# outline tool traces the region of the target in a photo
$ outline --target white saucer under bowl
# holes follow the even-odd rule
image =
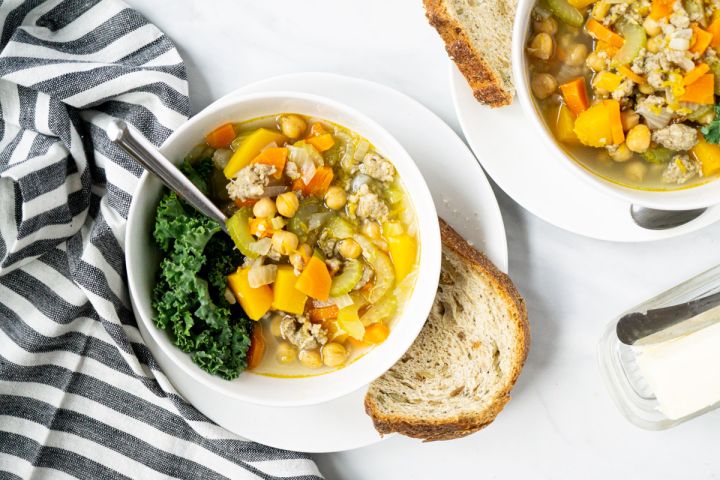
[[[508,260],[506,239],[502,217],[491,186],[473,155],[460,138],[438,117],[422,105],[404,94],[372,82],[324,73],[306,73],[276,77],[249,85],[230,94],[235,95],[282,90],[319,94],[346,104],[371,117],[384,127],[404,146],[418,166],[430,189],[439,214],[484,252],[502,271],[507,271]],[[348,450],[369,445],[382,440],[364,411],[363,402],[366,388],[327,403],[302,407],[267,407],[251,404],[212,392],[187,375],[176,375],[171,363],[141,324],[141,333],[166,375],[180,393],[201,412],[221,426],[245,438],[278,448],[310,452],[327,452]],[[433,135],[417,135],[422,131]],[[447,168],[448,162],[452,162],[452,168]]]
[[[698,218],[684,225],[671,229],[656,231],[644,229],[636,225],[630,216],[630,204],[606,193],[579,179],[568,169],[554,159],[539,134],[535,132],[530,121],[526,118],[516,99],[511,106],[495,109],[481,105],[475,100],[467,83],[454,64],[450,61],[450,81],[453,100],[458,119],[467,141],[488,175],[512,198],[531,213],[554,225],[574,233],[603,240],[630,242],[648,241],[674,237],[698,230],[720,220],[720,205],[710,208]]]

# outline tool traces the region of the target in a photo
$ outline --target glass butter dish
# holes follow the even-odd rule
[[[639,427],[652,430],[667,429],[720,407],[720,306],[715,306],[692,314],[689,318],[681,316],[682,321],[673,326],[639,339],[632,346],[621,342],[618,336],[618,322],[627,314],[639,312],[650,318],[652,312],[679,310],[675,307],[701,299],[706,299],[720,292],[720,269],[719,265],[623,313],[611,322],[600,340],[598,353],[601,372],[606,385],[615,403],[626,418]]]

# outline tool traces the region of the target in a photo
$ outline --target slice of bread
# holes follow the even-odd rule
[[[501,272],[483,255],[466,242],[461,236],[441,219],[440,223],[443,243],[441,277],[436,299],[426,324],[411,348],[391,369],[371,384],[365,398],[365,409],[381,434],[396,432],[427,441],[453,439],[476,432],[491,423],[509,400],[509,395],[527,356],[530,338],[526,305],[507,275]]]
[[[448,54],[453,59],[468,82],[476,99],[480,102],[493,107],[510,105],[514,92],[511,69],[511,42],[513,23],[517,0],[423,0],[429,22],[438,31],[445,43]]]

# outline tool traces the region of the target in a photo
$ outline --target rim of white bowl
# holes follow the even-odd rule
[[[513,27],[511,57],[513,80],[524,115],[531,123],[532,128],[537,131],[554,159],[560,162],[582,180],[607,193],[628,202],[650,208],[666,210],[683,210],[709,207],[720,203],[720,179],[711,180],[704,184],[694,187],[669,191],[654,191],[630,188],[610,181],[590,171],[561,149],[555,141],[531,97],[528,74],[525,59],[525,48],[531,13],[536,0],[519,0]]]
[[[332,389],[306,398],[283,399],[261,398],[230,388],[231,384],[240,380],[227,381],[206,372],[192,362],[188,363],[188,355],[172,344],[166,332],[158,329],[152,321],[152,311],[147,316],[143,306],[137,303],[140,296],[134,281],[135,276],[139,275],[130,259],[130,246],[135,245],[135,232],[140,222],[132,221],[139,217],[137,200],[151,177],[148,172],[144,172],[138,183],[129,212],[125,239],[128,285],[137,321],[143,322],[148,332],[178,368],[208,388],[251,403],[282,407],[294,407],[324,403],[351,393],[366,385],[392,367],[410,347],[422,328],[432,305],[440,274],[441,242],[436,210],[427,184],[412,158],[404,148],[386,129],[364,114],[339,102],[317,95],[288,91],[273,91],[220,99],[205,108],[178,128],[168,138],[160,149],[164,153],[172,143],[183,136],[204,118],[218,116],[225,111],[247,102],[274,100],[299,100],[323,105],[349,116],[368,127],[374,133],[358,132],[382,151],[393,150],[403,157],[398,166],[397,157],[390,158],[398,172],[415,209],[418,225],[420,251],[418,276],[412,293],[399,317],[395,318],[391,334],[386,341],[375,347],[363,357],[341,369],[316,376],[296,378],[278,378],[245,373],[268,383],[268,389],[275,382],[317,383],[317,379],[345,379],[344,383],[334,381]],[[432,291],[432,295],[417,295],[423,287]],[[367,366],[372,354],[374,368]],[[296,111],[308,115],[313,113]],[[179,360],[185,356],[185,363]],[[280,108],[274,113],[282,113]]]

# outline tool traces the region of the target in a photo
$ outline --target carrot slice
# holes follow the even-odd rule
[[[273,235],[274,231],[270,223],[267,219],[263,218],[250,218],[249,221],[249,229],[251,234],[256,236],[260,238],[269,237]]]
[[[691,27],[693,31],[693,35],[695,39],[690,48],[690,51],[699,55],[702,55],[711,43],[713,39],[713,34],[701,28],[696,24],[692,24]]]
[[[315,299],[326,301],[329,297],[330,288],[332,279],[325,263],[317,257],[313,256],[304,268],[295,285],[296,289]]]
[[[606,42],[614,47],[619,48],[623,46],[624,40],[621,36],[612,31],[596,20],[591,18],[587,23],[586,26],[587,31],[596,39]]]
[[[256,368],[261,362],[265,352],[265,342],[261,323],[255,323],[252,330],[250,346],[247,353],[247,357],[248,369]]]
[[[321,167],[317,169],[315,174],[308,185],[306,185],[301,178],[294,180],[291,188],[294,191],[300,190],[306,195],[323,196],[327,191],[334,177],[333,171],[331,167]]]
[[[561,85],[560,89],[565,102],[573,113],[577,115],[586,110],[589,105],[585,81],[584,77],[578,77],[576,79]]]
[[[652,0],[651,6],[650,17],[654,20],[659,20],[663,18],[667,17],[671,15],[673,11],[673,6],[676,0]]]
[[[339,309],[337,305],[329,305],[331,306],[324,307],[314,308],[309,311],[309,318],[312,323],[322,323],[328,320],[332,319],[336,319],[338,315]]]
[[[685,87],[685,93],[678,99],[681,101],[700,104],[714,104],[714,74],[704,74],[698,79]]]
[[[318,151],[323,152],[330,149],[334,146],[335,142],[331,134],[326,133],[317,136],[313,136],[308,138],[306,142],[314,146]]]
[[[206,135],[206,143],[216,149],[229,147],[229,146],[236,136],[234,128],[231,123],[227,123],[222,125]]]
[[[610,58],[614,57],[618,52],[619,48],[609,44],[610,43],[600,40],[598,40],[596,44],[595,51],[600,52],[604,51],[607,55]]]
[[[637,84],[641,85],[645,83],[645,79],[641,76],[632,71],[628,66],[622,65],[617,68],[619,74],[631,80]]]
[[[718,17],[707,27],[707,31],[713,35],[710,45],[714,47],[720,46],[720,17]]]
[[[389,328],[382,323],[377,322],[366,327],[364,336],[362,341],[373,344],[377,344],[381,343],[388,337],[389,333]]]
[[[236,206],[240,208],[245,207],[251,207],[256,203],[257,203],[258,199],[246,199],[242,200],[238,198],[234,202]]]
[[[701,63],[692,70],[685,75],[683,79],[683,84],[686,86],[691,84],[698,80],[700,77],[709,71],[709,66],[705,63]]]
[[[271,147],[264,150],[256,157],[250,163],[259,163],[273,166],[277,169],[273,175],[276,179],[280,179],[282,177],[284,168],[288,157],[288,149],[283,147]]]
[[[625,139],[620,113],[620,106],[618,101],[613,99],[614,100],[604,100],[603,103],[607,111],[613,140],[613,144],[618,145],[622,144]]]

